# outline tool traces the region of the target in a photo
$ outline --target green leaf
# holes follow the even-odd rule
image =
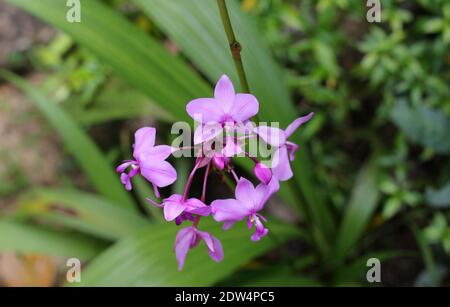
[[[73,155],[98,192],[109,199],[122,206],[132,207],[133,203],[132,199],[123,188],[113,168],[102,154],[98,148],[89,137],[73,120],[64,110],[54,103],[48,100],[43,93],[29,84],[23,79],[7,71],[0,71],[0,76],[6,79],[25,93],[34,103],[54,128],[60,135],[69,152]]]
[[[150,223],[133,211],[127,210],[105,199],[79,191],[70,189],[49,189],[41,188],[27,195],[20,204],[16,214],[18,218],[31,217],[37,218],[44,221],[51,222],[108,240],[116,240],[132,234]]]
[[[133,2],[147,14],[180,46],[182,50],[199,69],[206,74],[210,81],[214,83],[225,73],[232,79],[237,91],[239,87],[239,82],[220,17],[216,1],[192,0],[177,1],[155,0],[133,0]],[[263,41],[256,27],[255,21],[241,12],[236,1],[227,0],[227,4],[229,8],[231,20],[238,40],[242,46],[242,57],[251,92],[257,96],[261,104],[259,115],[261,119],[278,121],[285,125],[289,124],[290,120],[294,118],[296,112],[291,102],[284,78],[270,55],[269,50]]]
[[[376,167],[372,161],[368,165],[364,166],[357,176],[350,200],[338,232],[335,248],[333,256],[337,264],[345,258],[352,249],[364,232],[377,206],[379,197],[379,192],[377,184],[377,176]]]
[[[366,275],[368,270],[371,268],[367,266],[367,261],[372,258],[375,258],[381,261],[381,266],[383,266],[383,262],[400,257],[412,256],[415,254],[408,251],[377,251],[360,257],[353,261],[349,264],[345,265],[339,267],[335,273],[333,284],[339,285],[353,281],[355,282],[358,281],[365,280]]]
[[[427,281],[428,286],[438,286],[439,281],[440,273],[439,265],[436,264],[435,257],[433,253],[432,249],[427,240],[425,236],[425,232],[419,229],[416,225],[415,221],[410,220],[409,225],[416,239],[417,244],[420,250],[422,257],[424,263],[426,268],[426,278],[424,277]]]
[[[60,231],[56,231],[35,226],[25,225],[18,223],[4,221],[0,221],[0,251],[30,252],[56,256],[73,257],[83,260],[88,260],[93,257],[105,248],[105,244],[100,241],[94,240],[88,237]]]
[[[384,219],[386,219],[386,220],[391,218],[400,211],[400,210],[402,206],[402,200],[396,197],[390,197],[386,202],[384,205],[382,213]]]
[[[391,114],[393,120],[396,124],[412,142],[428,147],[439,153],[446,153],[450,152],[450,121],[446,115],[440,110],[434,110],[424,105],[414,106],[410,106],[404,101],[400,101],[394,107]]]
[[[450,207],[450,182],[446,184],[446,185],[439,189],[427,188],[425,197],[429,205],[436,208],[446,208]]]
[[[217,223],[207,221],[201,222],[201,230],[210,232],[222,242],[224,250],[225,258],[221,263],[217,263],[210,259],[203,243],[189,252],[184,270],[179,273],[173,249],[176,233],[180,228],[168,224],[151,226],[146,229],[119,242],[95,259],[83,272],[82,286],[192,286],[207,286],[219,281],[252,259],[264,253],[275,246],[275,242],[269,236],[256,243],[250,240],[251,232],[247,230],[243,223],[238,224],[228,231],[223,231]],[[286,240],[296,234],[296,229],[292,226],[271,221],[271,232],[276,233],[277,237]]]
[[[430,18],[424,21],[422,25],[421,23],[421,29],[426,33],[433,33],[440,32],[444,27],[444,21],[442,18],[438,18],[434,17],[436,18]]]
[[[188,101],[201,96],[205,97],[211,93],[210,87],[189,67],[179,58],[170,54],[159,42],[147,35],[112,9],[97,0],[82,1],[82,23],[69,23],[66,19],[67,8],[65,0],[43,0],[39,1],[17,0],[7,0],[11,3],[31,13],[65,32],[81,45],[87,48],[101,60],[110,65],[119,76],[157,103],[177,119],[184,120],[189,119],[184,107]]]
[[[278,264],[262,268],[254,269],[246,269],[238,272],[226,280],[218,284],[218,286],[249,287],[304,287],[321,286],[320,282],[313,278],[306,276],[302,273],[294,272],[291,266],[284,264]]]
[[[71,112],[80,124],[87,125],[98,124],[114,120],[135,118],[148,116],[156,119],[160,121],[169,122],[174,120],[174,117],[144,95],[136,90],[124,85],[116,80],[114,80],[94,99],[92,107],[82,109],[77,108]],[[73,104],[77,106],[80,104]]]

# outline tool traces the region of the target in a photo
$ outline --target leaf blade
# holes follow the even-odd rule
[[[44,94],[19,77],[11,73],[4,71],[0,71],[0,77],[2,76],[20,89],[32,100],[41,112],[60,135],[65,145],[72,154],[86,174],[90,181],[95,187],[97,191],[106,197],[125,207],[132,208],[133,202],[130,196],[126,193],[112,167],[107,161],[98,148],[65,111],[47,99]]]
[[[4,220],[0,222],[0,251],[31,252],[57,256],[75,257],[81,260],[87,260],[98,254],[105,246],[102,242],[93,240],[87,237],[82,236],[78,236],[74,234],[53,231],[35,226],[25,225]]]
[[[94,260],[83,273],[82,287],[95,285],[112,286],[128,285],[135,286],[205,286],[210,285],[223,278],[251,259],[265,252],[276,244],[268,238],[257,243],[250,242],[250,233],[241,229],[238,225],[226,232],[221,231],[216,223],[207,221],[202,225],[202,230],[210,232],[221,240],[224,247],[225,258],[219,265],[210,259],[203,244],[196,248],[191,250],[187,258],[186,266],[182,272],[178,272],[175,257],[173,253],[173,244],[177,229],[171,225],[154,225],[135,235],[121,241]],[[273,223],[271,229],[285,240],[295,235],[296,231],[289,226]],[[112,273],[110,267],[116,267]]]

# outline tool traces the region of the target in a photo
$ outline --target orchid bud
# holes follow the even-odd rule
[[[217,169],[222,170],[227,166],[230,160],[230,158],[223,156],[214,155],[214,156],[212,159],[212,160],[214,164],[217,168]]]
[[[262,163],[259,162],[255,164],[254,171],[255,176],[259,179],[262,183],[267,184],[269,183],[272,177],[272,173],[271,169]]]

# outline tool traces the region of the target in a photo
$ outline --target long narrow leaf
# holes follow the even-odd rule
[[[111,66],[117,74],[131,85],[138,89],[167,110],[177,119],[188,119],[184,107],[189,100],[209,94],[209,86],[190,68],[179,58],[170,54],[162,45],[129,22],[118,13],[97,0],[82,1],[81,18],[81,23],[69,23],[66,19],[67,8],[65,0],[42,0],[38,1],[20,0],[7,0],[11,3],[33,14],[67,33],[78,43],[87,48],[103,61]],[[126,100],[123,105],[126,109]]]
[[[209,258],[206,248],[202,243],[196,248],[190,251],[183,271],[179,272],[173,251],[173,245],[178,228],[171,225],[155,225],[119,242],[94,260],[83,273],[83,279],[81,285],[86,286],[172,286],[206,286],[211,285],[228,275],[253,258],[264,253],[275,245],[274,241],[267,237],[257,243],[250,241],[250,234],[242,224],[236,225],[230,231],[223,231],[216,223],[202,222],[202,230],[210,232],[221,240],[224,248],[225,258],[219,265]],[[296,235],[296,229],[288,225],[282,225],[271,222],[271,231],[284,240]]]
[[[89,260],[103,250],[106,246],[100,241],[94,240],[88,237],[62,232],[57,232],[35,226],[25,225],[18,223],[4,221],[0,221],[0,251],[31,252],[49,255],[79,258],[81,260]]]
[[[374,163],[368,163],[360,172],[357,177],[353,192],[338,233],[335,249],[333,256],[337,264],[345,258],[354,246],[357,241],[362,235],[366,228],[375,210],[378,203],[379,195],[379,191],[376,180],[377,176],[376,168]]]
[[[108,240],[116,240],[132,234],[144,227],[150,224],[137,213],[120,207],[103,198],[72,189],[49,189],[41,188],[27,195],[20,204],[16,214],[20,218],[29,217],[37,218],[44,221],[51,222],[70,228],[101,238]]]
[[[128,207],[132,207],[133,203],[130,197],[123,188],[117,176],[114,172],[113,166],[109,164],[96,145],[91,140],[88,136],[72,119],[66,112],[57,105],[47,99],[43,93],[21,78],[11,73],[4,71],[0,71],[0,76],[5,78],[24,92],[34,103],[60,135],[69,152],[73,155],[99,193],[112,200],[119,205]]]

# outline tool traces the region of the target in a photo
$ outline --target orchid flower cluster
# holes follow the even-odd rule
[[[224,74],[215,86],[214,98],[200,98],[189,102],[186,108],[187,112],[198,125],[194,133],[194,147],[179,147],[164,145],[155,145],[156,129],[152,127],[144,127],[136,131],[133,149],[133,159],[125,161],[115,169],[120,175],[121,181],[127,190],[132,190],[132,178],[139,174],[152,184],[156,197],[161,198],[158,188],[166,187],[177,180],[177,171],[166,159],[177,152],[185,150],[193,151],[196,158],[194,166],[188,178],[182,195],[174,194],[158,202],[148,199],[150,203],[163,209],[165,220],[180,225],[186,223],[192,224],[181,229],[176,236],[174,250],[180,271],[183,267],[189,250],[196,247],[203,240],[211,258],[217,262],[223,260],[224,254],[221,242],[209,233],[199,229],[199,222],[202,217],[212,216],[215,221],[223,223],[223,227],[226,231],[238,221],[246,221],[248,228],[255,229],[251,237],[251,241],[258,241],[269,233],[269,229],[263,224],[268,221],[261,213],[269,198],[280,189],[279,182],[289,180],[293,175],[290,164],[299,146],[287,140],[298,127],[312,118],[313,113],[296,119],[284,130],[272,126],[262,125],[256,126],[249,120],[259,112],[259,103],[254,95],[235,92],[232,81]],[[205,203],[208,180],[213,170],[220,173],[222,177],[229,176],[233,183],[235,198],[223,199],[216,199],[209,204]],[[243,157],[251,159],[254,164],[253,172],[259,183],[256,187],[246,178],[238,176],[232,160],[235,157]],[[264,161],[245,147],[250,140],[262,141],[269,150],[271,159]],[[190,195],[191,186],[197,170],[205,168],[201,198],[195,198]]]

